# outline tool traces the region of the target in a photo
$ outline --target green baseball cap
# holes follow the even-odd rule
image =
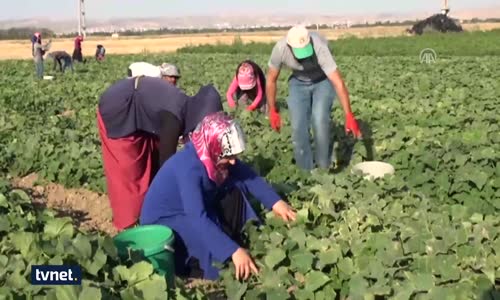
[[[294,56],[298,59],[302,59],[307,58],[313,55],[314,51],[313,47],[311,43],[308,44],[308,45],[302,48],[292,48],[292,49]]]
[[[288,45],[292,48],[292,52],[297,59],[302,59],[307,58],[313,55],[314,51],[312,44],[310,42],[310,36],[308,31],[306,27],[301,25],[298,25],[293,27],[288,31],[287,36],[287,41]]]

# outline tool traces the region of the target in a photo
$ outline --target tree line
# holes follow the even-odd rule
[[[22,27],[17,27],[13,28],[5,29],[0,29],[0,40],[26,40],[24,39],[30,40],[34,32],[39,32],[42,34],[42,38],[46,39],[47,38],[51,38],[57,35],[51,30],[47,28]]]

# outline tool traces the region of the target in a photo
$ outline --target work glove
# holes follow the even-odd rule
[[[248,105],[250,106],[247,106],[246,110],[249,111],[254,111],[256,108],[256,106],[252,105]]]
[[[270,110],[269,117],[271,126],[275,131],[280,132],[281,125],[281,121],[280,114],[275,110]]]
[[[233,101],[229,101],[228,99],[228,106],[232,109],[234,109],[236,107],[236,103]]]
[[[361,132],[359,128],[358,124],[353,114],[352,113],[348,113],[345,117],[345,130],[347,134],[350,133],[351,133],[355,136],[353,137],[360,138],[361,136]]]

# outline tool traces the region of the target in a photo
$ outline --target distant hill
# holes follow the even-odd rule
[[[439,11],[426,11],[409,14],[392,14],[388,13],[373,15],[290,15],[283,16],[271,15],[229,15],[207,16],[193,16],[169,18],[165,17],[152,18],[93,20],[90,16],[87,20],[87,31],[104,31],[108,32],[135,29],[145,30],[163,28],[190,28],[194,29],[205,28],[214,28],[278,26],[289,26],[298,22],[303,22],[311,24],[327,24],[344,23],[349,22],[350,24],[363,23],[370,23],[392,21],[419,20],[431,16]],[[0,29],[5,29],[13,27],[44,27],[50,29],[59,34],[72,32],[76,31],[77,25],[77,20],[54,20],[44,17],[38,18],[19,20],[6,20],[0,21]],[[476,18],[480,19],[493,18],[500,18],[500,4],[499,6],[486,9],[472,9],[461,11],[451,11],[450,15],[452,18],[465,19],[469,19]]]

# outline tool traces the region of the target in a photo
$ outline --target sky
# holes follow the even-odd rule
[[[267,15],[279,12],[286,14],[361,14],[402,13],[438,11],[442,7],[443,0],[321,0],[252,0],[248,1],[238,0],[85,0],[86,15],[88,19],[126,18],[191,16],[202,15],[214,15],[230,13],[240,14],[260,12]],[[57,20],[64,20],[77,18],[78,0],[8,0],[3,3],[0,13],[0,20],[46,17]],[[499,7],[499,0],[449,0],[450,9],[460,10],[474,8]]]

